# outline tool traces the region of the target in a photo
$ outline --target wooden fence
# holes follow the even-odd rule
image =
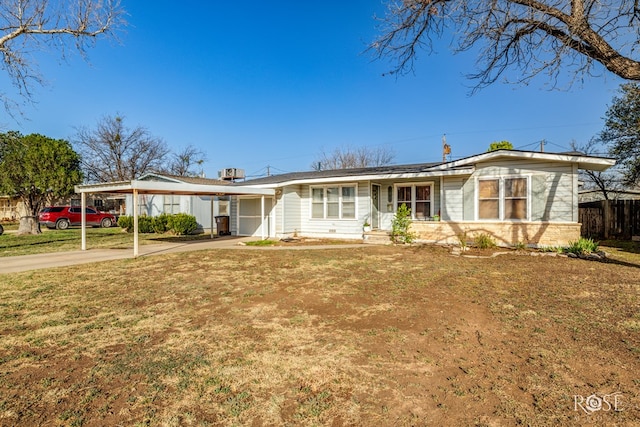
[[[579,203],[579,221],[581,224],[581,235],[585,237],[602,238],[606,239],[611,238],[631,240],[636,240],[640,239],[640,200],[605,200],[599,201]]]

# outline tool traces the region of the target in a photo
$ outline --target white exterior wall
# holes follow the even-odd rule
[[[530,221],[569,222],[577,222],[578,199],[577,192],[577,166],[569,164],[531,160],[514,162],[513,160],[504,160],[479,165],[471,178],[471,183],[475,189],[476,178],[483,177],[518,176],[530,176]],[[465,207],[465,220],[475,219],[475,212],[477,201],[474,194],[474,218],[468,218],[466,214],[470,211]]]
[[[462,221],[464,218],[464,204],[463,189],[464,179],[459,177],[444,177],[442,181],[442,193],[443,201],[441,207],[441,219],[444,221]]]
[[[301,185],[295,185],[283,188],[281,197],[278,199],[276,212],[277,220],[277,235],[280,237],[290,237],[300,232],[302,228],[301,217],[301,205],[302,201],[301,196]]]
[[[306,237],[313,237],[354,239],[358,239],[362,238],[363,232],[363,223],[365,218],[369,216],[370,212],[369,185],[361,182],[356,184],[356,219],[319,219],[311,218],[311,186],[307,185],[301,186],[300,221],[301,221],[299,235]],[[346,182],[334,185],[354,185]]]

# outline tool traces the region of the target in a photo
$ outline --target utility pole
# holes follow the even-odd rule
[[[546,142],[544,139],[540,141],[540,152],[544,152],[544,146],[546,143]]]
[[[446,134],[443,134],[442,141],[443,162],[444,164],[446,161],[446,156],[450,154],[451,154],[451,148],[446,142]]]

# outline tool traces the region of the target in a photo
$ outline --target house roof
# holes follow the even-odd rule
[[[399,165],[392,165],[361,168],[337,169],[333,170],[311,171],[294,172],[275,175],[234,183],[234,185],[244,186],[247,185],[264,185],[303,180],[319,180],[329,178],[340,178],[357,177],[375,175],[379,175],[417,173],[423,172],[440,163],[419,163],[421,164]]]
[[[231,182],[222,180],[210,178],[202,177],[197,177],[181,176],[169,174],[153,173],[149,173],[140,177],[139,180],[146,181],[154,181],[177,182],[188,183],[192,184],[215,185],[227,185]]]
[[[269,176],[232,184],[238,186],[279,187],[279,186],[305,182],[326,182],[350,180],[354,181],[363,180],[393,178],[410,178],[451,175],[470,175],[475,170],[475,164],[504,159],[520,160],[527,159],[577,164],[580,169],[604,170],[616,163],[614,159],[590,156],[575,152],[565,153],[545,153],[529,151],[511,150],[497,150],[447,162],[421,163],[417,164],[380,166],[374,167],[316,171],[295,172]]]

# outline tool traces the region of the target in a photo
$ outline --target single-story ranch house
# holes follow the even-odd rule
[[[393,217],[399,206],[405,204],[411,209],[412,227],[419,241],[438,243],[458,243],[462,235],[470,239],[481,233],[489,234],[501,245],[560,246],[578,239],[581,233],[578,218],[578,169],[603,171],[615,164],[613,159],[590,156],[579,153],[550,153],[510,150],[497,150],[447,162],[288,173],[234,183],[209,182],[201,184],[202,192],[190,191],[198,185],[185,182],[185,191],[157,190],[153,201],[145,205],[149,214],[178,210],[195,215],[201,225],[213,224],[212,215],[223,212],[229,215],[229,231],[234,235],[280,238],[294,236],[323,238],[364,239],[364,225],[370,225],[374,233],[390,232]],[[171,189],[181,186],[181,178],[149,174],[140,180],[172,181]],[[113,186],[97,184],[77,187],[76,192],[109,191]],[[206,185],[212,185],[209,197],[204,194]],[[225,207],[215,205],[220,202],[229,203]],[[176,194],[182,194],[183,199],[175,200]],[[132,203],[127,203],[127,210],[130,214]]]

